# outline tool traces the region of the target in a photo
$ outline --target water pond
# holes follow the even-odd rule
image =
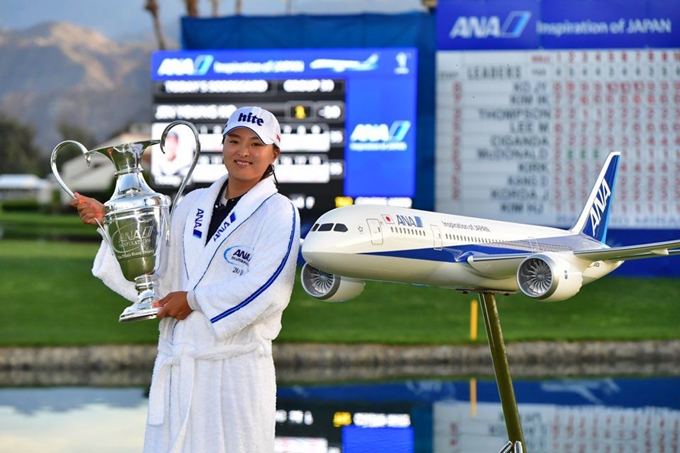
[[[506,441],[505,425],[494,380],[456,380],[422,379],[385,382],[328,384],[279,385],[277,404],[277,453],[355,453],[359,452],[420,453],[461,453],[498,452]],[[528,453],[680,453],[680,377],[656,377],[652,378],[623,378],[520,380],[514,382]],[[0,389],[0,451],[16,453],[129,453],[141,451],[147,408],[147,387],[21,387]]]

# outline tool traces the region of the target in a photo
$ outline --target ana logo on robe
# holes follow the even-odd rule
[[[234,246],[227,249],[224,253],[224,257],[227,262],[232,265],[235,273],[243,274],[248,271],[249,265],[252,255],[252,248],[245,246]]]

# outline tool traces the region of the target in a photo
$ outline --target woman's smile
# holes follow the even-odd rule
[[[237,165],[242,166],[248,166],[252,164],[251,162],[243,160],[237,159],[236,158],[235,162]]]

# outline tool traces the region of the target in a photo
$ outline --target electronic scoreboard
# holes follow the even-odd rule
[[[344,204],[368,202],[410,206],[415,190],[415,163],[417,48],[362,48],[348,49],[162,51],[152,53],[153,105],[152,138],[158,139],[166,125],[175,120],[185,120],[194,124],[199,132],[201,155],[190,181],[196,187],[207,186],[226,173],[222,160],[222,130],[231,112],[242,106],[257,105],[271,111],[278,118],[282,128],[281,154],[275,166],[281,192],[291,198],[304,216],[324,212]],[[177,155],[163,155],[157,145],[151,152],[151,183],[157,188],[171,191],[179,186],[193,155],[194,139],[188,128],[177,126],[171,130],[177,133],[179,144]]]

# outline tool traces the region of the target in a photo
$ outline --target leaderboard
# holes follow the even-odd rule
[[[281,192],[293,200],[303,216],[321,213],[341,205],[379,199],[386,203],[410,205],[415,191],[415,166],[417,51],[411,48],[366,49],[341,49],[166,51],[152,53],[153,105],[152,137],[158,139],[167,125],[176,120],[189,121],[199,132],[201,152],[197,165],[191,176],[191,185],[207,186],[226,173],[222,158],[222,130],[229,116],[240,106],[257,105],[269,110],[278,118],[282,128],[281,153],[274,167]],[[189,128],[179,125],[173,128],[163,154],[157,145],[151,154],[151,176],[155,187],[170,191],[179,187],[190,166],[195,147],[195,139]]]
[[[568,227],[576,220],[609,152],[622,152],[613,198],[610,226],[625,229],[680,229],[680,36],[672,31],[680,25],[680,11],[663,1],[645,0],[627,6],[615,1],[592,2],[575,0],[569,2],[522,0],[511,3],[494,0],[486,2],[443,0],[438,11],[436,182],[436,208],[440,211],[519,222]]]
[[[446,53],[438,57],[438,123],[441,129],[439,158],[440,206],[446,211],[565,226],[574,221],[585,203],[605,158],[610,151],[621,151],[622,157],[615,189],[611,225],[621,227],[680,228],[680,50],[655,50],[522,51]]]
[[[345,121],[345,81],[341,79],[264,79],[256,81],[208,81],[204,82],[170,81],[158,82],[155,87],[153,136],[158,138],[169,123],[179,119],[191,122],[198,129],[201,145],[201,154],[192,176],[192,183],[202,185],[210,184],[227,172],[222,157],[222,130],[229,116],[240,106],[255,104],[272,112],[279,120],[282,130],[281,154],[276,165],[276,178],[303,208],[313,209],[317,198],[330,202],[334,195],[343,194]],[[152,152],[152,176],[156,185],[177,188],[185,175],[181,171],[163,172],[163,165],[169,157],[156,148]],[[195,139],[187,128],[177,126],[171,130],[178,134],[181,145],[183,168],[187,167],[193,154]],[[309,190],[307,184],[319,185],[322,189]]]

